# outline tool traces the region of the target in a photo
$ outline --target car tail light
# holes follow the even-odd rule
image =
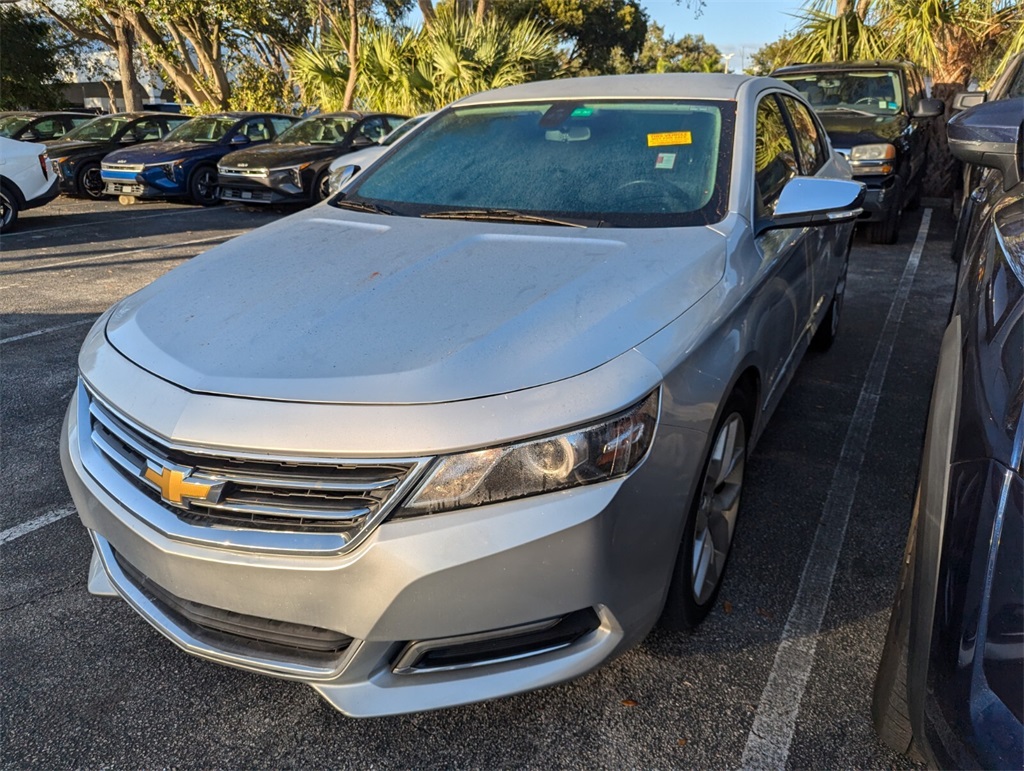
[[[48,180],[48,169],[47,158],[45,153],[38,155],[39,162],[44,178],[44,180]]]

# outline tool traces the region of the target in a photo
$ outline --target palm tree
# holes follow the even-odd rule
[[[797,17],[801,21],[801,25],[788,44],[787,54],[791,61],[820,62],[880,59],[886,43],[871,22],[869,0],[861,0],[855,6],[851,0],[812,0]]]

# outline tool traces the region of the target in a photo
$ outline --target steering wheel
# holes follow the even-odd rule
[[[876,105],[881,99],[870,97],[863,97],[855,101],[854,104],[871,104]]]
[[[691,211],[694,209],[690,195],[674,184],[667,181],[650,179],[637,179],[619,185],[614,192],[618,194],[625,194],[629,201],[637,203],[649,202],[657,204],[657,213],[671,213]]]

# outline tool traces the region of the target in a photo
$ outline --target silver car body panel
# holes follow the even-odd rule
[[[87,335],[79,361],[83,384],[72,399],[61,438],[62,463],[75,504],[96,545],[89,586],[97,594],[118,593],[162,633],[192,654],[251,670],[307,682],[346,715],[380,715],[450,706],[537,688],[582,675],[643,639],[662,611],[686,519],[718,414],[740,380],[753,393],[755,439],[784,391],[842,278],[853,222],[753,233],[754,104],[763,92],[795,92],[774,80],[736,76],[661,75],[533,84],[463,102],[578,96],[648,97],[669,94],[738,100],[728,215],[718,224],[696,228],[586,230],[373,216],[322,206],[261,229],[195,259],[110,310]],[[549,435],[614,415],[656,390],[661,395],[657,428],[648,454],[628,475],[591,485],[473,508],[373,523],[353,546],[330,534],[276,532],[204,526],[182,517],[102,462],[79,416],[85,389],[167,447],[278,459],[422,459]],[[209,611],[337,632],[353,640],[335,659],[310,666],[259,646],[244,655],[160,605],[159,595]],[[409,674],[400,654],[452,639],[479,639],[585,610],[594,614],[594,628],[569,643],[472,665]],[[848,180],[849,168],[832,158],[817,175]],[[127,564],[160,591],[148,593],[125,568]]]

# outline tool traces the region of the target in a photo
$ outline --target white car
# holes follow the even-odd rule
[[[57,178],[50,172],[45,149],[37,145],[0,137],[0,233],[7,233],[15,227],[20,210],[42,206],[58,195]]]
[[[415,128],[434,115],[434,111],[411,118],[403,123],[373,145],[338,157],[329,165],[329,194],[333,195],[339,192],[344,183],[377,160],[395,143],[410,135]],[[358,170],[353,174],[348,175],[342,174],[342,170],[352,165]]]

